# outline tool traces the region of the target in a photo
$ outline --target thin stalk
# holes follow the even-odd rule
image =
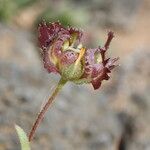
[[[35,119],[35,123],[33,125],[29,134],[29,141],[31,141],[32,140],[36,130],[39,125],[44,117],[45,114],[51,104],[57,95],[64,85],[65,85],[66,81],[65,81],[61,79],[60,80],[54,91],[51,96],[48,100],[46,104],[44,105],[42,109],[39,113],[36,120]]]

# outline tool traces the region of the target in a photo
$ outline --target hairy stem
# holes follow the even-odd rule
[[[65,81],[61,79],[60,80],[54,91],[51,96],[43,107],[41,111],[39,113],[36,120],[35,119],[35,123],[33,125],[29,134],[29,141],[31,141],[32,140],[36,130],[39,125],[44,117],[44,115],[55,98],[64,85],[65,85],[66,81]]]

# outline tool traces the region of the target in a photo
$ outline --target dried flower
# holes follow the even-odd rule
[[[108,48],[113,37],[113,32],[109,32],[108,34],[108,38],[103,48],[89,49],[84,48],[82,45],[81,41],[82,35],[83,33],[77,29],[73,28],[65,28],[58,22],[52,23],[47,25],[45,22],[42,22],[39,27],[39,40],[40,46],[43,51],[43,58],[44,66],[47,70],[48,72],[59,73],[64,80],[71,81],[78,84],[87,83],[92,83],[94,89],[98,89],[100,86],[103,80],[107,80],[109,79],[109,75],[108,75],[115,66],[115,62],[119,59],[117,58],[111,59],[106,57],[106,52]]]
[[[40,24],[38,31],[39,33],[39,43],[43,53],[43,57],[44,67],[49,73],[53,72],[61,75],[61,78],[55,90],[52,95],[42,109],[37,118],[30,132],[29,137],[29,141],[31,141],[36,130],[38,126],[43,118],[45,113],[56,96],[61,89],[66,83],[67,81],[71,81],[77,84],[90,83],[93,85],[94,89],[99,89],[103,80],[108,80],[112,69],[116,66],[115,63],[118,59],[118,58],[111,59],[106,57],[106,52],[108,49],[111,41],[114,36],[112,31],[108,32],[108,37],[105,44],[101,49],[101,47],[93,49],[87,49],[82,46],[81,40],[82,36],[82,32],[74,28],[65,28],[58,22],[52,23],[47,25],[45,21]]]

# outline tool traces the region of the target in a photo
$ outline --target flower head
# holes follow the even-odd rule
[[[52,73],[51,72],[60,74],[63,79],[69,81],[73,81],[73,82],[78,84],[87,83],[92,83],[94,89],[98,89],[100,86],[103,80],[107,80],[109,79],[109,75],[107,74],[111,73],[111,70],[116,66],[115,63],[118,59],[118,58],[111,59],[106,57],[106,52],[108,49],[111,41],[113,37],[113,32],[109,32],[107,40],[105,44],[101,49],[101,47],[93,49],[86,49],[86,48],[82,46],[81,42],[82,34],[83,34],[80,30],[73,28],[67,27],[69,28],[64,28],[59,22],[55,22],[50,24],[46,24],[46,22],[42,22],[39,26],[38,33],[39,31],[39,45],[43,52],[43,59],[45,70],[46,68],[49,73]]]

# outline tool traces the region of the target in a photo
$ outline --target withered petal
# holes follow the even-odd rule
[[[44,66],[47,70],[49,72],[54,72],[54,73],[58,72],[58,69],[51,59],[51,58],[56,57],[53,59],[59,59],[62,53],[61,48],[62,50],[62,46],[64,42],[64,41],[70,37],[70,33],[63,27],[61,25],[59,22],[55,22],[50,24],[45,24],[47,23],[43,21],[39,26],[38,31],[39,34],[38,37],[40,48],[41,48],[43,52],[43,56]]]
[[[38,35],[39,33],[38,37],[40,48],[42,48],[47,47],[48,39],[49,41],[49,36],[47,26],[45,23],[41,23],[38,28]]]
[[[110,31],[108,34],[108,37],[105,44],[103,48],[100,47],[95,49],[87,49],[86,53],[85,54],[85,69],[83,77],[91,77],[92,81],[91,82],[94,88],[94,89],[98,89],[100,86],[103,80],[108,80],[110,78],[108,74],[112,72],[110,71],[117,65],[115,64],[118,59],[118,58],[111,59],[106,57],[106,52],[108,49],[111,41],[113,37],[114,37],[113,32]],[[98,63],[96,62],[95,61],[95,53],[100,53],[102,61]]]
[[[101,85],[101,81],[93,80],[91,81],[93,82],[91,82],[94,89],[95,90],[99,89]]]
[[[63,53],[60,59],[60,64],[65,65],[69,65],[73,63],[77,60],[78,56],[78,54],[72,51],[67,51],[63,52]]]
[[[47,50],[45,50],[47,49],[43,50],[43,57],[44,67],[49,73],[53,72],[54,73],[59,73],[59,72],[57,68],[51,61],[49,58],[49,55]]]
[[[103,68],[102,73],[101,71],[101,75],[100,73],[96,78],[93,78],[92,82],[91,82],[95,91],[97,89],[100,88],[101,85],[103,80],[108,80],[110,78],[108,74],[109,73],[111,72],[106,68]]]
[[[39,43],[41,48],[46,47],[46,48],[51,44],[55,41],[54,40],[58,39],[59,37],[59,39],[63,39],[66,33],[67,36],[69,33],[59,22],[55,22],[50,24],[45,23],[47,22],[42,22],[39,26],[38,31],[39,35],[38,37]]]
[[[88,76],[92,76],[92,74],[95,74],[95,71],[96,73],[99,68],[100,67],[101,67],[98,63],[98,66],[95,62],[94,58],[94,54],[97,52],[99,52],[99,49],[87,49],[85,53],[84,60],[85,58],[85,74]]]

